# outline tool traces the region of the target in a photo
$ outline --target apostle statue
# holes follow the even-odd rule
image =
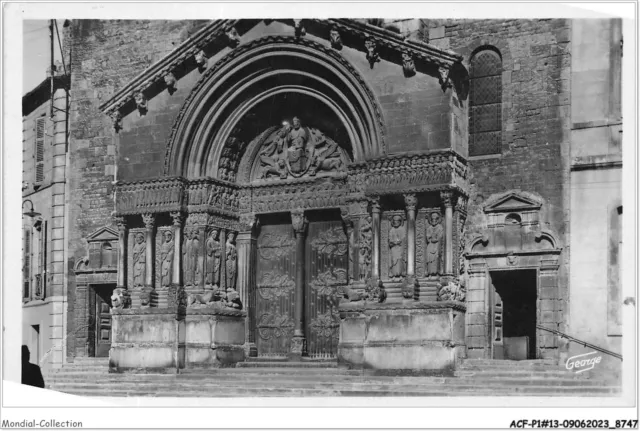
[[[206,247],[206,259],[205,282],[206,287],[210,288],[213,287],[218,288],[220,281],[221,246],[219,239],[219,228],[213,228],[210,232],[205,245]]]
[[[235,244],[235,239],[236,233],[232,231],[228,233],[227,241],[225,245],[226,251],[226,284],[227,290],[231,290],[235,289],[236,280],[237,272],[237,252]]]
[[[184,280],[185,286],[197,286],[198,276],[200,273],[198,265],[199,251],[199,245],[198,230],[194,228],[189,230],[186,236],[184,251]]]
[[[160,251],[161,265],[161,287],[169,287],[171,283],[172,273],[172,268],[174,253],[174,248],[173,233],[169,230],[165,230],[163,233],[163,240]]]
[[[132,253],[133,257],[133,287],[140,287],[144,286],[146,270],[146,243],[144,235],[141,233],[137,233],[135,236],[135,242]]]
[[[441,218],[440,214],[434,212],[429,215],[429,223],[426,229],[426,239],[427,243],[426,250],[426,267],[428,276],[440,274],[441,270],[442,241],[444,233],[443,227],[441,223]]]
[[[405,275],[404,248],[404,244],[406,237],[406,231],[403,226],[403,218],[399,215],[394,215],[391,219],[391,227],[389,231],[389,246],[390,250],[389,257],[390,255],[389,276],[392,277],[400,277]]]

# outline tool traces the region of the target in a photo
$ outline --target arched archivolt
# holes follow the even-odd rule
[[[377,100],[355,69],[341,56],[321,44],[304,39],[298,40],[293,37],[269,36],[251,42],[236,49],[221,59],[206,72],[185,102],[176,122],[167,146],[165,161],[165,175],[193,178],[202,177],[217,177],[218,164],[225,144],[236,131],[241,120],[267,99],[286,93],[302,95],[327,109],[340,124],[354,161],[383,155],[385,151],[383,118]]]

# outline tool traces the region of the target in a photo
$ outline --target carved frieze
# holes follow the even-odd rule
[[[180,179],[171,178],[169,179],[161,179],[144,182],[118,183],[116,186],[116,213],[120,215],[165,212],[178,211],[182,210],[184,195],[184,181]]]
[[[340,207],[346,204],[347,198],[347,194],[345,188],[345,177],[341,178],[335,178],[330,182],[310,180],[298,183],[268,186],[253,187],[252,207],[252,211],[256,213],[264,213],[288,211],[299,209],[308,209]]]

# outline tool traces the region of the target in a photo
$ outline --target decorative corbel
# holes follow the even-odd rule
[[[111,118],[114,131],[117,133],[122,129],[122,116],[118,109],[117,110],[112,113],[111,112],[110,118]]]
[[[139,116],[143,116],[146,115],[147,111],[147,100],[142,91],[139,91],[134,94],[134,99],[138,110]]]
[[[206,67],[207,61],[208,58],[203,50],[199,50],[195,55],[194,58],[200,72],[204,71]]]
[[[378,51],[377,42],[372,38],[368,38],[365,40],[366,58],[370,64],[370,68],[373,69],[375,63],[380,61],[380,57]]]
[[[415,75],[416,73],[415,64],[413,58],[409,52],[405,51],[402,54],[403,70],[404,76],[407,77],[411,77]]]
[[[339,32],[336,28],[331,28],[329,36],[331,45],[333,49],[340,50],[342,49],[343,45],[342,46],[341,36]]]
[[[237,47],[240,43],[240,36],[234,26],[230,26],[225,30],[225,34],[227,39],[227,42],[230,47],[233,48]]]
[[[166,86],[169,93],[169,94],[173,94],[177,89],[177,80],[174,74],[170,72],[169,72],[164,75],[164,81]]]
[[[295,38],[299,38],[306,35],[306,30],[302,23],[303,19],[294,19],[294,24]]]
[[[440,76],[439,79],[440,84],[443,91],[446,91],[446,89],[452,87],[452,84],[449,76],[450,72],[448,68],[443,67],[439,67],[438,71]]]

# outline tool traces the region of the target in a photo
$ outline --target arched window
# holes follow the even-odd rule
[[[501,153],[501,139],[502,121],[501,114],[502,92],[502,67],[500,55],[492,49],[485,49],[478,52],[472,57],[470,67],[469,149],[469,156],[477,156]]]

